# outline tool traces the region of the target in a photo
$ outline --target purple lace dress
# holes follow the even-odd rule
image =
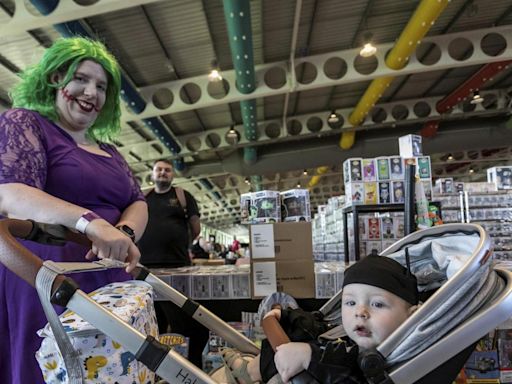
[[[134,202],[144,198],[126,163],[114,147],[102,144],[101,148],[112,157],[96,155],[79,148],[67,133],[52,122],[35,112],[22,109],[13,109],[0,116],[0,183],[23,183],[45,191],[50,194],[95,212],[111,223],[116,223],[124,209]],[[42,341],[35,333],[47,323],[35,289],[0,264],[0,383],[33,384],[44,382],[35,358],[35,353]],[[70,243],[62,247],[42,245],[26,241],[24,245],[43,260],[66,261],[85,261],[86,247]],[[126,280],[130,278],[122,269],[75,274],[73,278],[85,292],[89,292],[110,282]]]

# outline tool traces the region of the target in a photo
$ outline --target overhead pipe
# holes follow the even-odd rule
[[[225,19],[227,27],[229,43],[231,52],[232,60],[236,75],[236,86],[239,92],[243,94],[251,94],[256,88],[256,81],[253,54],[252,32],[251,21],[250,4],[249,0],[224,0],[223,2]],[[245,138],[249,141],[254,141],[258,140],[256,103],[255,99],[240,101]],[[246,164],[254,164],[257,160],[257,151],[255,147],[246,147],[244,150],[244,160]]]
[[[320,180],[322,175],[328,172],[330,168],[327,166],[321,166],[316,169],[316,175],[314,175],[308,183],[307,187],[309,189],[317,185]]]
[[[436,104],[436,111],[440,114],[446,113],[458,104],[463,101],[475,91],[479,91],[484,84],[489,81],[495,76],[504,70],[508,69],[510,64],[512,63],[512,59],[500,62],[490,63],[483,66],[474,74],[469,78],[465,82]],[[427,121],[419,133],[424,137],[431,137],[436,136],[440,122],[440,119]]]
[[[450,0],[422,0],[392,49],[387,56],[385,60],[386,65],[390,68],[396,70],[404,68],[410,55],[414,52],[417,46],[425,35],[448,4]],[[382,96],[394,78],[394,76],[387,76],[373,80],[349,117],[349,121],[353,126],[357,126],[361,124],[368,113]],[[339,144],[342,149],[348,149],[353,146],[355,139],[355,131],[350,131],[342,134]]]
[[[250,177],[251,185],[254,187],[254,191],[261,191],[262,189],[262,177],[259,175],[254,175]]]
[[[301,12],[302,6],[302,0],[297,0],[295,10],[292,35],[291,45],[289,58],[290,76],[290,88],[288,92],[286,92],[285,97],[283,112],[282,124],[282,128],[283,136],[286,129],[287,122],[286,121],[288,107],[289,103],[290,93],[296,90],[297,83],[295,69],[295,55],[298,33]]]
[[[154,133],[156,137],[173,155],[177,155],[181,150],[181,146],[177,143],[158,117],[142,119],[143,123]],[[147,105],[146,101],[142,98],[129,79],[121,72],[121,96],[130,110],[137,114],[143,111]],[[64,37],[73,37],[78,36],[94,38],[78,21],[75,20],[54,25],[54,28]],[[44,15],[49,15],[57,6],[60,0],[31,0],[31,2],[36,8],[40,12]],[[174,169],[178,171],[185,171],[185,164],[182,158],[173,160]]]

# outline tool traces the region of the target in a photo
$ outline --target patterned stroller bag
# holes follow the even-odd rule
[[[104,383],[113,382],[121,384],[131,384],[136,383],[145,384],[154,383],[155,375],[145,365],[137,361],[132,353],[124,349],[122,345],[94,327],[74,312],[67,309],[59,318],[77,354],[75,358],[79,360],[84,383]],[[142,333],[158,337],[158,330],[153,303],[153,288],[148,284],[141,281],[129,281],[109,284],[96,290],[89,297]],[[69,383],[69,377],[64,360],[49,323],[37,333],[44,338],[40,348],[35,355],[40,366],[46,383],[51,384]]]

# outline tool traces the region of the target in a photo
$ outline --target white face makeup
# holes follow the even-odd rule
[[[76,132],[86,130],[93,125],[105,103],[108,80],[106,73],[101,65],[91,60],[85,60],[78,65],[77,69],[72,78],[65,87],[58,90],[56,98],[56,105],[60,120],[59,121],[60,125],[67,130]]]
[[[402,323],[406,320],[410,313],[411,305],[399,297],[383,289],[365,284],[357,284],[355,283],[344,286],[342,300],[342,322],[348,336],[363,350],[375,347],[383,341]]]

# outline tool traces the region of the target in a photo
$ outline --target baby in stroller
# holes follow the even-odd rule
[[[321,333],[327,330],[324,323],[315,319],[314,314],[305,313],[299,309],[286,310],[274,309],[265,316],[274,316],[279,320],[292,342],[278,346],[275,354],[267,339],[263,341],[260,355],[250,361],[244,359],[238,352],[228,349],[223,354],[234,383],[248,384],[261,381],[267,382],[278,373],[283,381],[287,382],[299,372],[306,370],[320,383],[367,383],[357,364],[359,351],[375,348],[415,311],[418,304],[417,278],[406,268],[392,258],[370,255],[347,269],[344,277],[342,301],[342,321],[347,336],[333,341],[321,342],[317,340]]]

